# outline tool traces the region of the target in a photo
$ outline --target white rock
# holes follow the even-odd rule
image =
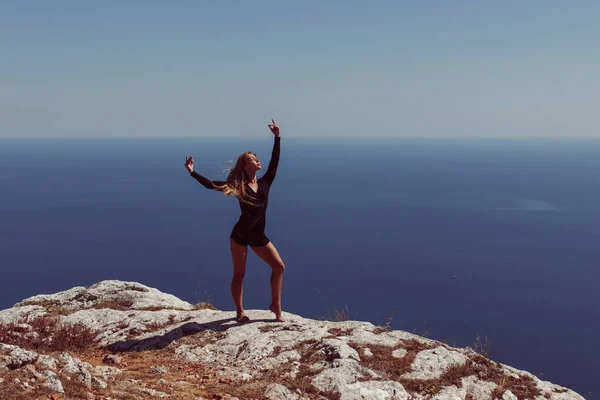
[[[29,332],[25,334],[24,333],[23,337],[25,340],[30,341],[37,339],[39,336],[40,335],[36,332]]]
[[[77,373],[82,372],[90,374],[90,373],[94,368],[92,365],[86,362],[83,362],[77,358],[72,357],[69,353],[64,352],[59,355],[59,362],[61,365],[60,372],[72,373]]]
[[[247,381],[253,379],[253,375],[246,373],[241,373],[237,375],[234,380]]]
[[[353,383],[357,382],[358,379],[362,377],[360,370],[360,364],[354,360],[337,360],[334,368],[327,368],[321,372],[312,379],[312,384],[320,390],[327,391],[339,391],[340,388]]]
[[[108,385],[107,384],[106,382],[96,377],[92,377],[92,382],[93,386],[99,387],[101,389],[106,389]]]
[[[25,320],[30,320],[38,316],[46,315],[47,311],[46,308],[40,306],[34,305],[30,305],[32,306],[15,307],[3,310],[0,310],[0,324],[5,325],[10,323],[14,323]]]
[[[79,372],[76,377],[75,380],[78,382],[83,384],[86,388],[91,389],[92,387],[92,376],[90,372],[86,370],[82,370],[84,371]]]
[[[356,350],[351,347],[341,340],[337,339],[326,339],[321,342],[319,347],[323,350],[328,358],[338,359],[353,359],[360,362],[360,358]]]
[[[38,358],[35,365],[38,370],[56,370],[57,368],[57,360],[53,357],[46,355],[41,354]]]
[[[336,392],[344,399],[371,399],[406,398],[406,393],[398,382],[389,382],[384,371],[371,370],[361,363],[374,356],[372,351],[375,346],[389,346],[389,357],[406,357],[406,349],[395,350],[407,340],[416,340],[433,348],[418,353],[406,378],[435,379],[453,365],[459,365],[475,355],[467,349],[453,349],[434,341],[403,331],[381,331],[372,324],[358,321],[332,322],[307,319],[293,314],[284,313],[285,323],[272,324],[260,320],[272,320],[272,313],[265,310],[247,310],[248,315],[255,323],[242,325],[235,323],[235,311],[194,310],[192,306],[172,296],[133,282],[105,281],[88,288],[76,288],[52,295],[37,296],[25,300],[16,307],[0,311],[0,321],[22,322],[48,311],[41,304],[69,308],[71,314],[60,317],[62,322],[71,323],[80,322],[98,332],[97,343],[112,352],[153,350],[167,348],[183,363],[209,363],[218,373],[219,377],[235,382],[258,380],[281,368],[285,377],[295,379],[300,372],[320,390]],[[114,379],[123,372],[119,369],[107,366],[94,367],[75,358],[65,352],[56,359],[40,354],[35,365],[39,371],[67,373],[62,379],[69,379],[71,375],[87,383],[114,381],[111,390],[114,399],[125,394],[123,384],[127,390],[142,383]],[[475,376],[462,378],[462,387],[450,386],[442,389],[434,398],[440,400],[470,397],[474,399],[490,399],[495,383],[481,381]],[[531,377],[539,389],[552,400],[584,400],[577,393],[541,380],[526,372],[502,365],[506,375]],[[12,353],[16,346],[0,345],[0,370],[12,363]],[[283,392],[280,396],[302,396],[301,392],[287,392],[273,385],[270,390]],[[130,305],[126,311],[98,307],[112,304]],[[17,357],[18,362],[31,363],[33,356]],[[343,334],[336,338],[331,338],[331,329],[341,330]],[[415,399],[425,399],[427,394],[415,393]],[[26,326],[20,326],[21,333],[29,334]],[[35,377],[43,382],[31,365]],[[159,396],[161,392],[146,393]],[[541,396],[538,400],[547,400]]]
[[[298,400],[300,396],[297,394],[292,392],[284,386],[276,383],[268,385],[264,394],[267,399],[272,400]]]
[[[496,387],[496,383],[484,381],[478,379],[474,376],[470,376],[462,379],[462,385],[465,390],[466,394],[470,394],[473,399],[490,399],[493,391]]]
[[[455,386],[448,386],[450,387],[445,387],[438,393],[431,398],[431,400],[464,400],[466,396],[466,391],[464,387],[459,389]],[[478,398],[474,398],[478,400],[480,399],[482,400],[484,399],[488,400],[490,398]]]
[[[518,400],[517,396],[514,395],[510,390],[506,390],[503,394],[502,396],[502,400]]]
[[[42,386],[59,393],[64,393],[64,389],[62,383],[58,377],[55,373],[49,370],[45,370],[39,374],[44,378],[44,382]]]
[[[51,303],[57,305],[68,305],[67,303],[72,300],[78,295],[86,289],[85,287],[73,287],[73,288],[54,294],[42,294],[30,297],[25,299],[18,303],[13,306],[16,307],[23,307],[25,306],[36,305],[40,303],[47,304]]]
[[[12,346],[12,349],[8,355],[10,359],[8,366],[13,369],[22,367],[28,364],[35,363],[38,357],[38,353],[26,350],[16,346]]]
[[[164,398],[169,397],[171,397],[169,395],[163,392],[158,391],[150,388],[138,388],[139,391],[150,395],[154,397]]]
[[[367,381],[363,382],[358,382],[340,387],[341,400],[409,400],[411,397],[400,383],[393,381]]]
[[[465,356],[456,351],[449,350],[442,346],[440,346],[433,349],[424,350],[418,353],[412,365],[413,372],[403,375],[404,378],[415,379],[434,379],[438,378],[448,369],[454,365],[463,365],[467,360]]]
[[[124,372],[120,369],[115,367],[107,366],[96,366],[94,369],[94,375],[95,375],[99,376],[102,380],[108,381],[106,380],[115,380],[115,378],[123,373]]]
[[[398,348],[392,352],[392,356],[397,358],[401,358],[405,356],[408,352],[407,350],[402,348]]]
[[[15,305],[17,307],[28,305],[45,304],[49,303],[70,309],[84,309],[94,307],[100,307],[104,304],[120,304],[127,309],[134,309],[155,308],[189,310],[195,308],[189,303],[181,300],[174,296],[146,286],[136,282],[126,282],[114,280],[106,280],[98,283],[88,288],[78,287],[54,294],[34,296],[26,299]]]
[[[502,368],[504,372],[511,375],[515,377],[526,376],[531,378],[536,382],[536,386],[543,392],[551,394],[551,400],[585,400],[584,397],[575,392],[571,390],[558,385],[553,384],[547,381],[542,381],[534,375],[526,371],[517,369],[513,367],[502,365]],[[560,393],[556,392],[557,389]]]

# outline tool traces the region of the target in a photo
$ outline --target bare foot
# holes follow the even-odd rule
[[[243,311],[239,313],[237,313],[236,318],[236,322],[242,324],[250,322],[249,316],[248,318]]]
[[[272,304],[269,307],[270,311],[272,311],[275,315],[276,316],[275,320],[278,322],[285,322],[282,318],[282,313],[280,305],[279,307],[278,307]]]

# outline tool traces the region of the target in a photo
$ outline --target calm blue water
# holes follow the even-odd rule
[[[533,140],[291,139],[283,137],[280,167],[270,197],[267,232],[287,265],[283,301],[285,310],[313,318],[325,318],[330,310],[347,308],[353,318],[383,324],[393,312],[392,328],[412,331],[459,346],[473,345],[477,334],[490,338],[492,358],[569,387],[588,397],[600,392],[600,296],[597,288],[600,278],[600,141]],[[193,302],[208,300],[221,309],[233,309],[228,287],[232,272],[228,235],[239,214],[238,202],[203,188],[186,173],[183,165],[186,154],[195,155],[197,171],[216,180],[225,176],[222,171],[241,151],[255,151],[266,166],[273,141],[269,136],[260,139],[86,140],[0,140],[0,308],[7,308],[23,298],[40,293],[52,293],[78,285],[90,285],[104,279],[134,280]],[[266,308],[270,302],[269,268],[254,255],[249,256],[243,300],[247,309]]]

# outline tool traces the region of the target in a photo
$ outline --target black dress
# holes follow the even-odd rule
[[[280,137],[275,136],[271,159],[267,171],[258,181],[258,187],[256,193],[246,184],[246,192],[253,202],[257,204],[256,206],[240,201],[241,214],[231,233],[230,237],[237,243],[241,245],[249,245],[253,247],[267,245],[270,241],[265,234],[266,214],[269,191],[275,177],[278,165],[280,152]],[[214,190],[223,190],[219,188],[227,182],[224,181],[212,181],[206,178],[194,171],[190,174],[205,187]]]

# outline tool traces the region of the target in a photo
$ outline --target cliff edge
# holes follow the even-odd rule
[[[241,324],[235,323],[235,312],[218,311],[206,304],[193,305],[171,295],[135,282],[103,281],[89,287],[77,287],[54,294],[33,296],[0,313],[0,400],[41,399],[61,399],[122,400],[166,398],[187,400],[214,399],[269,399],[274,400],[333,399],[348,400],[421,399],[442,400],[457,399],[488,400],[492,399],[579,400],[584,398],[571,390],[539,379],[534,375],[490,360],[469,348],[461,349],[405,332],[356,321],[334,322],[307,319],[284,312],[285,323],[274,323],[271,311],[247,310],[251,323]]]

